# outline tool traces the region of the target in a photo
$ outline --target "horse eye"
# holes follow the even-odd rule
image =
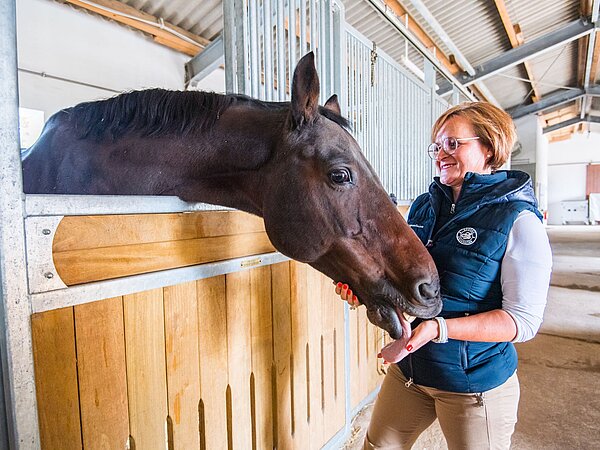
[[[350,173],[347,169],[337,169],[330,172],[329,176],[332,182],[336,184],[343,184],[351,182],[351,178]]]

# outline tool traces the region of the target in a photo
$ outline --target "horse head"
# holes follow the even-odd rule
[[[319,85],[313,54],[309,53],[300,60],[294,72],[289,116],[281,137],[283,150],[278,152],[268,166],[262,213],[268,235],[276,248],[289,257],[309,264],[334,280],[347,282],[365,306],[369,320],[376,325],[388,331],[393,338],[399,338],[402,333],[402,312],[418,317],[431,318],[441,310],[438,273],[429,253],[398,211],[381,184],[376,174],[362,153],[358,144],[346,129],[340,125],[339,115],[340,109],[336,96],[331,97],[322,108],[318,105]]]

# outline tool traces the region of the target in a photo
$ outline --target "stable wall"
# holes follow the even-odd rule
[[[136,89],[160,87],[170,89],[184,89],[184,65],[189,57],[156,43],[148,36],[108,20],[57,2],[45,0],[18,0],[17,5],[17,28],[20,106],[44,111],[45,119],[60,109],[82,102],[110,97],[117,93]],[[217,74],[200,86],[207,90],[222,91],[222,85]]]
[[[586,200],[586,168],[589,163],[600,163],[600,157],[600,135],[596,133],[586,133],[584,134],[573,134],[572,139],[549,144],[548,169],[548,200],[549,204],[548,219],[548,224],[561,224],[561,201]]]

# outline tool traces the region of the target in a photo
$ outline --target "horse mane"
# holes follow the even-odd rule
[[[200,91],[174,91],[162,89],[149,89],[124,93],[105,100],[82,103],[62,111],[74,125],[80,138],[90,138],[98,140],[120,137],[130,132],[137,132],[144,136],[157,137],[172,135],[184,136],[195,130],[207,130],[214,126],[220,115],[233,105],[244,103],[251,108],[285,112],[289,109],[289,102],[267,102],[236,94],[225,95]],[[320,107],[320,114],[349,130],[349,121],[324,107]]]

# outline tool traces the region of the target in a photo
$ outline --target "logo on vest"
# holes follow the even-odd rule
[[[459,230],[456,235],[456,238],[459,243],[463,245],[472,245],[477,239],[477,233],[475,229],[470,227],[466,227]]]

